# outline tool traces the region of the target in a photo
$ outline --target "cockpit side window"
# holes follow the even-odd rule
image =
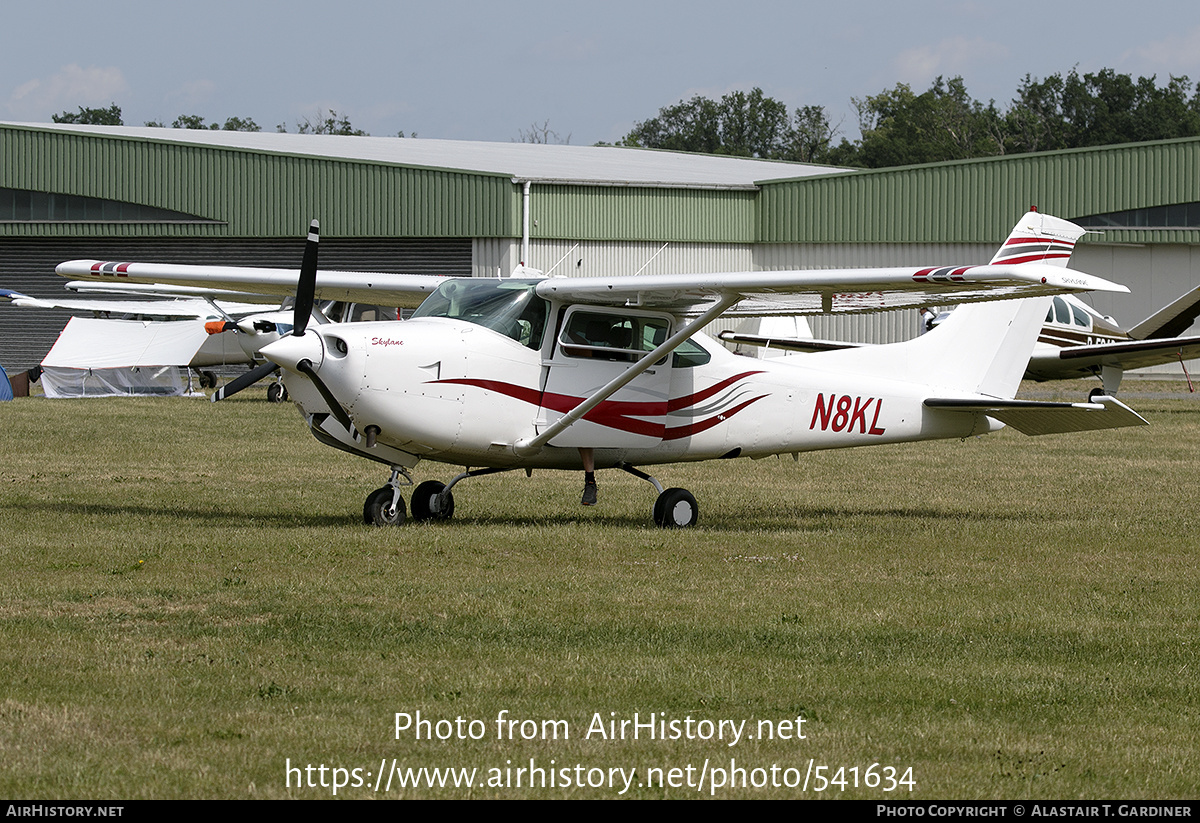
[[[575,311],[570,316],[559,338],[564,354],[570,357],[589,357],[626,362],[633,362],[646,352],[651,351],[667,339],[670,331],[670,323],[666,318],[649,316],[617,314],[587,311]]]
[[[1071,306],[1074,321],[1074,325],[1086,328],[1090,328],[1092,324],[1091,319],[1086,312],[1079,307],[1074,305]]]
[[[1053,300],[1055,315],[1055,321],[1060,324],[1067,325],[1071,325],[1071,315],[1069,306],[1063,298],[1056,296]]]

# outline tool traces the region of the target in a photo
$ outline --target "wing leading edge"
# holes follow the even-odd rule
[[[284,296],[294,295],[300,273],[296,270],[229,266],[205,266],[150,263],[124,263],[89,260],[73,260],[58,265],[55,272],[64,277],[111,283],[147,283],[206,288],[218,288],[241,292],[249,291]],[[410,308],[415,307],[448,278],[439,276],[343,271],[319,271],[317,277],[315,298]]]
[[[1094,276],[1044,263],[1027,263],[954,267],[914,267],[811,270],[682,275],[654,275],[587,278],[551,278],[537,284],[538,295],[572,303],[653,308],[683,315],[696,315],[719,300],[735,297],[740,302],[725,313],[729,316],[874,312],[948,302],[975,302],[1000,299],[1034,297],[1064,292],[1087,291],[1128,292],[1128,288]]]
[[[1125,287],[1093,276],[1047,264],[1027,263],[1016,265],[847,269],[601,277],[597,278],[557,277],[544,279],[535,287],[539,296],[571,303],[652,308],[682,315],[699,315],[718,302],[737,301],[725,314],[738,316],[872,312],[943,302],[973,302],[1088,290],[1127,292]],[[116,263],[75,259],[55,268],[61,276],[93,281],[168,284],[287,295],[295,290],[298,275],[294,270],[222,266],[198,266],[146,263]],[[316,297],[406,307],[416,305],[448,278],[434,276],[322,270],[317,278]]]

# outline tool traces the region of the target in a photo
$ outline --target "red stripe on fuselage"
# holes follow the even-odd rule
[[[685,409],[711,397],[741,379],[757,374],[762,371],[748,371],[729,377],[704,390],[676,399],[646,402],[606,400],[586,414],[583,419],[604,426],[632,433],[667,439],[677,439],[710,428],[766,395],[754,398],[726,412],[720,412],[704,420],[684,426],[667,429],[665,423],[636,419],[640,417],[664,417],[667,413]],[[582,402],[583,398],[547,392],[495,380],[464,378],[453,378],[430,382],[470,386],[496,392],[536,406],[541,406],[563,414],[568,413]]]

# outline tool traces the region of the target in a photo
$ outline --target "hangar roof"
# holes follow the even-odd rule
[[[416,138],[340,136],[280,133],[32,123],[14,124],[47,131],[60,131],[307,156],[456,170],[507,176],[519,181],[597,185],[660,186],[675,188],[754,189],[757,181],[788,179],[850,171],[833,167],[790,162],[630,148],[518,143],[497,143]]]

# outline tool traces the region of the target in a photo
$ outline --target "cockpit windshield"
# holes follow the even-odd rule
[[[549,310],[548,303],[533,292],[537,281],[504,280],[476,278],[455,278],[444,283],[420,305],[411,317],[442,317],[460,320],[492,329],[532,349],[541,348]]]

